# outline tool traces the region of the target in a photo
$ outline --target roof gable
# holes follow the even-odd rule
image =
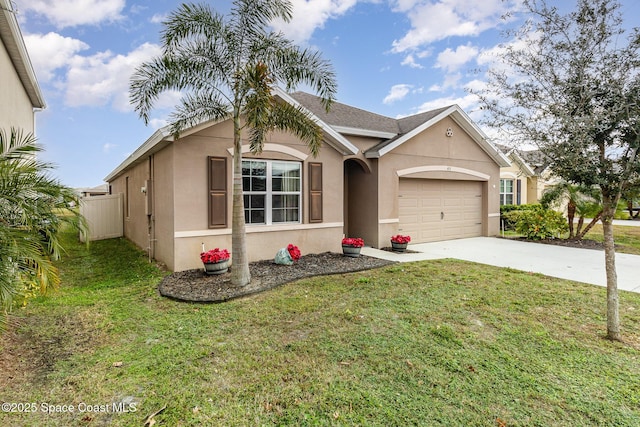
[[[509,166],[510,162],[504,154],[490,142],[484,133],[467,115],[459,106],[454,104],[450,106],[408,117],[400,120],[406,131],[395,138],[381,143],[373,147],[364,154],[369,158],[378,158],[383,156],[447,117],[449,117],[457,123],[480,147],[485,152],[501,167]]]
[[[450,117],[467,132],[478,145],[501,167],[509,166],[510,162],[505,155],[490,142],[487,137],[459,106],[453,105],[417,114],[399,119],[395,119],[339,103],[333,103],[329,113],[325,111],[319,97],[303,92],[296,92],[289,95],[338,132],[343,134],[376,137],[380,138],[381,142],[364,153],[367,158],[379,158],[446,117]]]
[[[499,144],[495,144],[506,156],[514,161],[522,170],[526,176],[534,176],[539,175],[546,169],[546,165],[544,161],[544,156],[540,151],[536,150],[522,151],[514,148]]]

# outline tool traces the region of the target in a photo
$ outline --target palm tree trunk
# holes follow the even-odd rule
[[[247,254],[244,212],[242,177],[242,145],[240,123],[239,115],[235,114],[233,119],[234,125],[234,148],[233,171],[233,190],[232,223],[232,255],[231,278],[232,285],[240,287],[248,285],[251,279]]]
[[[602,218],[604,239],[605,259],[606,276],[607,286],[607,339],[621,341],[619,315],[619,301],[617,285],[617,275],[615,265],[615,251],[613,231],[613,220],[615,209],[610,198],[603,194],[603,213]]]
[[[576,206],[575,203],[571,200],[569,200],[567,208],[568,220],[569,235],[569,239],[573,239],[575,235],[574,230],[574,219],[576,210]]]
[[[583,231],[577,233],[576,236],[576,240],[581,240],[595,225],[601,219],[602,215],[602,209],[591,221]]]

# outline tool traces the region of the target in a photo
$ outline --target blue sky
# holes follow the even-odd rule
[[[150,126],[145,126],[128,103],[128,80],[136,66],[161,52],[158,43],[163,18],[183,2],[168,0],[14,0],[26,45],[48,107],[36,115],[37,136],[46,149],[43,158],[57,165],[55,174],[64,184],[74,187],[94,187],[163,124],[177,99],[177,94],[166,94],[152,115]],[[391,117],[404,116],[456,103],[476,120],[479,114],[476,99],[464,89],[482,87],[484,79],[482,69],[489,66],[498,44],[505,41],[499,34],[508,26],[519,26],[521,17],[516,13],[510,21],[501,20],[503,13],[518,11],[519,0],[294,0],[294,19],[289,25],[273,24],[300,45],[315,48],[333,63],[338,77],[338,101]],[[635,0],[622,0],[626,26],[640,26],[640,7]],[[207,1],[217,12],[226,13],[232,5],[230,0]],[[549,0],[562,8],[572,8],[575,2],[568,0]]]

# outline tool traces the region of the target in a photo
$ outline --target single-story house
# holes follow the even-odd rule
[[[510,161],[511,165],[500,168],[500,205],[511,204],[519,205],[524,204],[533,204],[538,203],[546,187],[558,181],[551,173],[548,168],[548,162],[546,162],[543,154],[538,150],[518,150],[518,149],[496,144],[497,147],[502,150]]]
[[[267,137],[262,155],[251,155],[248,144],[243,147],[243,180],[248,257],[251,261],[273,258],[278,249],[292,243],[300,247],[303,253],[340,252],[342,236],[361,237],[372,247],[390,246],[390,236],[400,233],[411,237],[414,243],[478,236],[491,236],[499,233],[499,172],[510,163],[459,106],[454,105],[399,119],[390,118],[336,102],[327,114],[316,96],[300,92],[289,94],[277,89],[276,94],[281,101],[306,108],[322,128],[324,141],[318,157],[312,157],[304,144],[291,134],[275,132]],[[186,131],[176,140],[166,127],[157,131],[129,157],[105,178],[112,194],[124,194],[124,235],[174,271],[202,267],[198,256],[203,248],[231,248],[232,170],[232,122],[227,120],[200,124]]]

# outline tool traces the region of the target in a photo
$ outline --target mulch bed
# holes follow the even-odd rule
[[[527,242],[538,243],[577,248],[588,249],[600,250],[604,250],[604,246],[603,243],[597,241],[586,239],[579,240],[559,239],[553,239],[533,240],[527,239],[523,237],[513,238],[511,239],[515,240],[525,241]]]
[[[293,265],[289,266],[275,264],[272,259],[250,263],[251,281],[249,285],[240,288],[231,285],[231,276],[230,272],[218,275],[206,275],[202,269],[197,269],[177,272],[165,277],[159,285],[159,291],[161,295],[174,299],[193,302],[220,302],[265,291],[290,282],[313,276],[339,274],[367,270],[392,264],[395,262],[361,255],[357,257],[348,257],[336,253],[327,252],[319,254],[311,254],[303,256]]]

